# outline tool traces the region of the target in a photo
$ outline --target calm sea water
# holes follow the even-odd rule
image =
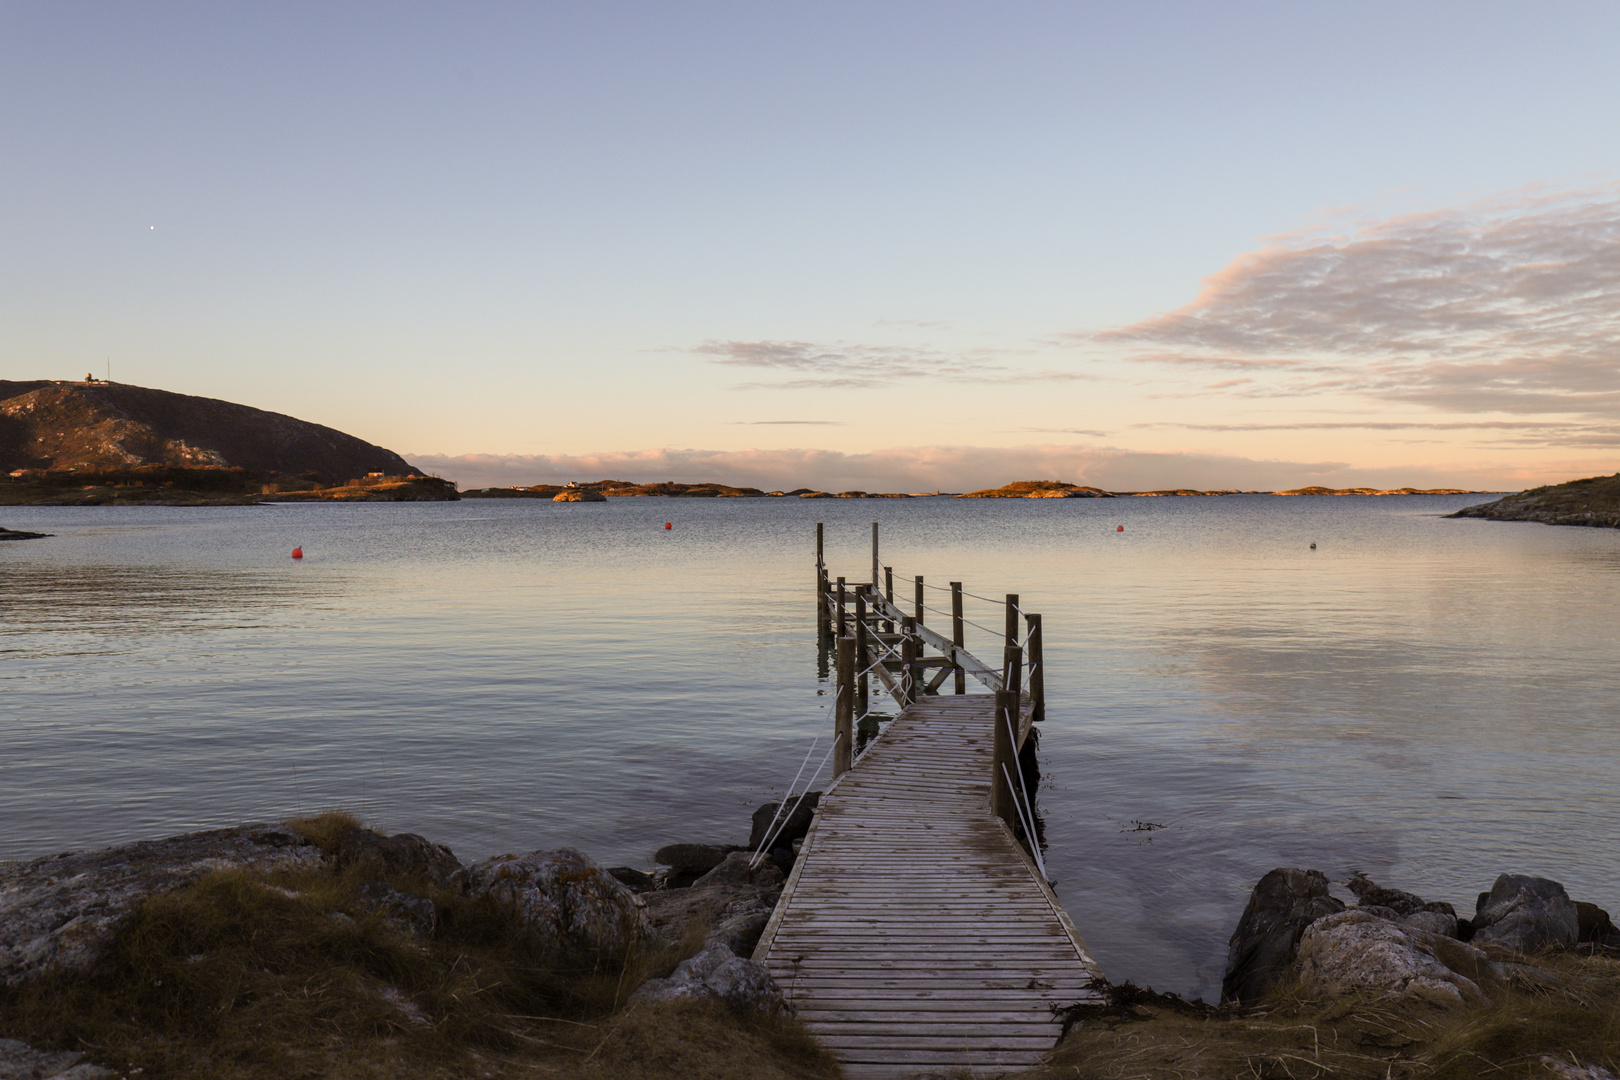
[[[228,508],[10,508],[2,523],[57,534],[53,539],[0,545],[0,858],[17,858],[332,807],[447,842],[464,858],[573,843],[605,863],[648,865],[654,848],[676,840],[743,842],[753,806],[781,792],[816,733],[831,730],[827,684],[817,674],[812,569],[814,522],[825,521],[833,573],[868,574],[870,522],[881,521],[886,564],[991,597],[1012,591],[1045,617],[1049,699],[1040,800],[1059,893],[1109,975],[1188,993],[1217,993],[1226,941],[1255,879],[1277,864],[1354,871],[1464,907],[1502,871],[1549,874],[1579,897],[1620,908],[1620,669],[1620,532],[1441,518],[1478,497],[1246,497],[1109,500],[634,500]],[[998,609],[970,599],[968,618],[999,629]]]

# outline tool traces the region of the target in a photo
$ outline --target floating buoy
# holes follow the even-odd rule
[[[1309,544],[1309,549],[1313,550],[1317,550],[1317,545],[1314,541]]]
[[[1116,527],[1116,531],[1121,532],[1125,531],[1123,524]]]
[[[671,530],[673,526],[671,522],[666,522],[664,526],[665,530]]]
[[[301,547],[295,547],[290,554],[293,559],[301,559],[304,557],[303,552]]]

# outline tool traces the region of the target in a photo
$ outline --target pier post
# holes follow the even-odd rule
[[[824,643],[829,631],[830,620],[827,608],[828,581],[824,557],[824,524],[819,522],[816,526],[816,594],[818,641]]]
[[[1042,618],[1040,614],[1030,614],[1025,616],[1028,624],[1027,652],[1029,663],[1028,690],[1032,706],[1032,718],[1034,722],[1043,722],[1045,701],[1042,632]]]
[[[872,586],[875,591],[880,584],[879,577],[879,522],[872,522]]]
[[[892,567],[884,567],[884,595],[888,604],[892,606],[894,601],[893,572]],[[895,630],[892,621],[885,620],[885,631],[892,634]]]
[[[901,643],[902,671],[902,706],[912,704],[919,698],[918,641],[915,619],[903,618],[901,631],[903,636]]]
[[[919,575],[914,578],[914,619],[919,624],[925,623],[924,576]]]
[[[855,688],[854,709],[857,716],[864,716],[869,710],[869,678],[865,673],[870,662],[870,651],[868,642],[867,611],[864,589],[858,589],[855,594]]]
[[[1016,801],[1007,779],[1018,766],[1017,757],[1009,727],[1016,732],[1017,722],[1017,694],[1006,691],[996,692],[994,710],[991,771],[991,813],[1016,828],[1019,818]]]
[[[846,596],[846,579],[840,575],[836,582],[837,622],[836,629],[837,637],[841,639],[847,635]]]
[[[962,582],[951,582],[952,626],[952,642],[958,648],[965,647],[965,635]],[[953,655],[953,661],[955,665],[954,680],[954,691],[958,696],[966,693],[965,670],[961,665],[957,657]]]
[[[1010,647],[1018,644],[1017,634],[1019,611],[1018,604],[1019,594],[1006,594],[1005,603],[1005,645]]]
[[[833,748],[833,774],[835,778],[848,771],[853,764],[853,720],[854,716],[853,699],[855,663],[855,640],[848,636],[840,636],[837,641],[837,693],[835,699],[835,744]]]
[[[1020,699],[1019,686],[1023,651],[1014,644],[1004,647],[1003,690],[996,693],[992,744],[991,811],[1016,829],[1020,825],[1016,797],[1009,783],[1009,778],[1016,778],[1019,766],[1015,739],[1020,723]]]

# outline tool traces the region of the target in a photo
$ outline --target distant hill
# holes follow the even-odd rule
[[[1533,521],[1548,524],[1620,528],[1620,472],[1611,476],[1589,478],[1533,489],[1510,495],[1491,503],[1464,508],[1449,516],[1455,518],[1481,518],[1505,521]]]
[[[276,474],[332,484],[377,473],[398,477],[421,476],[421,472],[393,452],[331,428],[279,414],[225,401],[112,382],[0,381],[0,474],[23,470],[52,473],[126,470],[145,466],[238,469],[254,479]]]

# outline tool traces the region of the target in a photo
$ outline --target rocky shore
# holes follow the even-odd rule
[[[554,1076],[835,1077],[838,1069],[795,1023],[768,972],[749,958],[775,906],[817,802],[814,792],[783,821],[775,802],[755,811],[748,845],[680,842],[659,847],[649,868],[601,867],[572,847],[508,854],[466,865],[447,848],[414,834],[384,835],[343,814],[218,830],[0,865],[0,1077],[108,1080],[137,1076]],[[1121,984],[1103,987],[1105,1004],[1073,1007],[1049,1063],[1027,1077],[1130,1075],[1149,1077],[1461,1077],[1482,1063],[1511,1075],[1613,1080],[1620,1062],[1620,934],[1606,911],[1545,878],[1501,873],[1468,913],[1357,875],[1336,884],[1316,870],[1276,868],[1257,883],[1231,937],[1219,1005]]]
[[[1480,518],[1501,521],[1528,521],[1554,525],[1620,528],[1620,472],[1611,476],[1588,478],[1516,493],[1490,503],[1465,508],[1447,516],[1455,518]]]

